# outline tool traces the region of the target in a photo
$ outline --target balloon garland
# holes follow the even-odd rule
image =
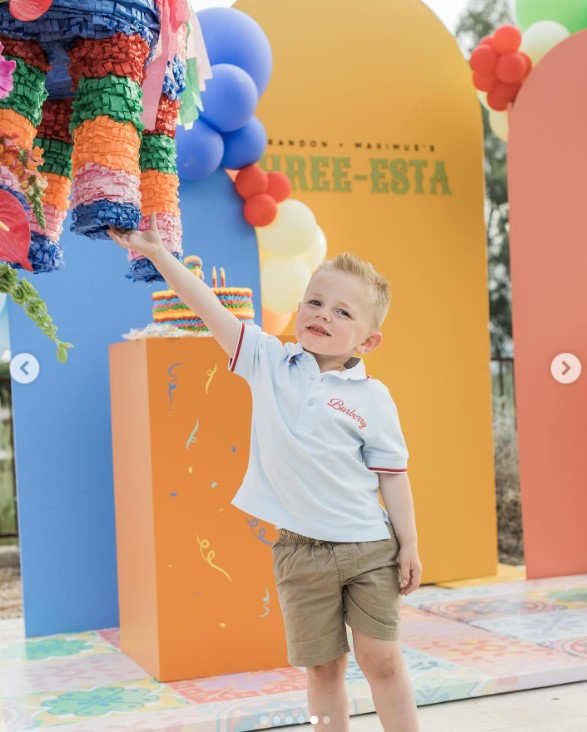
[[[470,62],[473,73],[472,81],[478,92],[481,102],[489,111],[489,123],[494,134],[505,142],[508,138],[508,113],[517,96],[532,70],[549,51],[572,34],[587,27],[587,0],[515,0],[515,16],[519,27],[508,25],[498,28],[492,35],[482,39],[471,55]]]

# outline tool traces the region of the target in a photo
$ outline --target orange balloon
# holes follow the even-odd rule
[[[283,333],[291,319],[292,313],[276,313],[266,309],[267,308],[262,308],[262,320],[263,330],[270,335],[279,335]]]

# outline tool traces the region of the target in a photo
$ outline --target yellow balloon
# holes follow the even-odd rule
[[[308,267],[311,273],[314,273],[326,256],[327,246],[326,238],[323,231],[320,226],[317,226],[313,242],[309,249],[299,255],[299,257]]]
[[[489,123],[492,130],[497,137],[507,143],[509,132],[509,124],[508,111],[502,111],[490,110],[489,115]]]
[[[544,20],[533,24],[526,29],[522,35],[522,41],[519,50],[527,54],[531,59],[534,66],[555,46],[570,36],[568,29],[561,24],[550,20]]]
[[[306,264],[298,258],[280,258],[268,257],[261,268],[261,295],[263,308],[276,313],[290,313],[296,309],[304,294],[311,277],[311,273]]]
[[[257,228],[257,236],[259,243],[267,253],[282,257],[289,257],[298,255],[310,248],[313,242],[316,230],[316,219],[310,208],[301,202],[293,199],[288,199],[279,204],[276,217],[270,225]]]

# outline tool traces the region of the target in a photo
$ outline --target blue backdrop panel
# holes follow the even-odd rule
[[[133,284],[123,276],[127,270],[126,253],[111,241],[91,241],[69,232],[69,218],[61,241],[65,249],[65,269],[52,274],[26,275],[38,289],[58,327],[59,338],[74,343],[65,365],[57,362],[55,347],[9,298],[11,356],[27,351],[40,362],[40,374],[32,384],[23,385],[13,381],[14,433],[26,636],[34,636],[117,626],[118,610],[108,359],[108,346],[134,327],[141,328],[151,322],[151,291],[164,285]],[[204,261],[208,284],[212,265],[226,268],[228,284],[253,287],[258,323],[261,319],[258,253],[254,229],[244,222],[241,201],[226,173],[219,171],[205,181],[183,184],[180,190],[185,254],[198,254]]]

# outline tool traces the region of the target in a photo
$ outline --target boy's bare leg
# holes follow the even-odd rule
[[[355,657],[369,683],[378,716],[385,732],[418,732],[419,728],[416,706],[411,683],[403,661],[399,641],[386,641],[373,638],[353,629],[353,641]]]
[[[307,691],[308,703],[311,717],[318,719],[312,723],[313,730],[320,732],[348,732],[349,726],[348,699],[345,684],[345,676],[348,654],[346,653],[331,661],[317,666],[306,667],[307,677]]]

